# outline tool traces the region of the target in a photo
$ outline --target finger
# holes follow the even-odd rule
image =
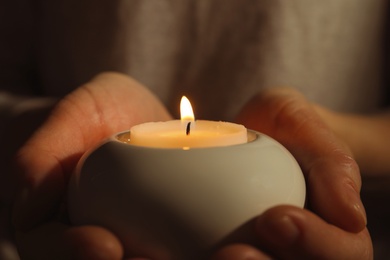
[[[320,218],[309,211],[300,209],[290,206],[280,206],[269,210],[259,217],[256,224],[256,231],[260,241],[264,247],[274,254],[275,257],[282,259],[373,259],[373,250],[368,231],[365,229],[357,234],[345,231],[325,222]]]
[[[269,256],[262,252],[258,249],[252,246],[244,244],[234,244],[223,247],[223,248],[218,250],[215,254],[212,255],[211,259],[214,260],[271,260],[270,256]]]
[[[304,97],[294,90],[286,88],[267,90],[257,96],[246,105],[238,117],[238,121],[244,124],[248,127],[265,133],[276,139],[289,149],[301,165],[307,182],[309,205],[313,210],[329,222],[350,231],[357,232],[363,230],[366,224],[366,215],[359,194],[361,186],[361,182],[359,170],[348,149],[332,133],[315,112],[310,103],[306,101]]]
[[[19,251],[21,254],[22,259],[70,259],[94,259],[98,260],[102,259],[122,259],[123,251],[122,247],[118,239],[108,231],[99,227],[91,226],[69,227],[61,223],[50,222],[26,233],[17,232],[17,236]]]
[[[358,168],[355,162],[352,158],[343,154],[338,155],[336,153],[332,156],[325,157],[315,161],[309,171],[306,178],[309,189],[309,204],[311,209],[329,222],[352,232],[359,232],[366,226],[367,220],[365,210],[359,195],[360,187],[354,181],[354,175],[359,172]]]
[[[165,120],[170,117],[162,104],[147,90],[129,78],[115,73],[107,73],[97,77],[83,87],[69,95],[59,103],[45,124],[41,127],[18,153],[16,160],[18,171],[19,195],[14,208],[15,224],[18,229],[27,230],[50,219],[64,193],[68,177],[81,155],[86,151],[98,143],[104,138],[116,132],[128,129],[133,125],[145,121]]]

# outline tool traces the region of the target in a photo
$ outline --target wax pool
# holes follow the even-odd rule
[[[171,120],[173,121],[161,122],[151,122],[142,124],[132,127],[130,131],[131,135],[130,140],[130,144],[140,146],[160,148],[184,148],[207,147],[212,147],[233,145],[240,144],[247,142],[247,133],[246,128],[242,125],[227,122],[199,120],[195,121]]]

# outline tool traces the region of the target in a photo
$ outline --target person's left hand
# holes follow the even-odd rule
[[[255,228],[258,239],[258,247],[242,244],[235,244],[224,247],[214,255],[214,259],[267,259],[271,258],[288,259],[373,259],[373,249],[369,233],[366,227],[366,218],[364,209],[359,195],[361,184],[359,169],[349,149],[342,141],[337,139],[309,102],[300,94],[293,89],[282,88],[268,90],[261,93],[249,102],[244,108],[238,117],[238,121],[247,127],[264,133],[274,138],[283,144],[294,156],[298,161],[304,173],[307,187],[307,209],[301,209],[290,206],[279,206],[270,209],[257,218]]]

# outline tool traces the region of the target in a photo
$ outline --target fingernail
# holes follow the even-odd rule
[[[295,243],[295,242],[299,237],[301,232],[297,225],[294,222],[290,216],[282,215],[274,218],[269,219],[262,224],[258,229],[263,237],[267,240],[276,245],[282,245],[287,246]]]
[[[365,209],[358,192],[353,187],[349,185],[350,189],[350,192],[351,200],[353,204],[352,206],[355,212],[359,215],[365,226],[367,225],[367,215]]]
[[[360,216],[363,219],[365,227],[367,224],[367,217],[365,209],[361,201],[359,199],[353,206],[355,210]]]
[[[367,226],[368,220],[367,221],[367,216],[364,206],[359,206],[360,211],[363,217],[365,225]]]

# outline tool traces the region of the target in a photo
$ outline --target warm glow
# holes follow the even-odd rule
[[[194,121],[195,119],[192,107],[190,102],[187,97],[183,96],[181,100],[180,107],[181,121]]]

